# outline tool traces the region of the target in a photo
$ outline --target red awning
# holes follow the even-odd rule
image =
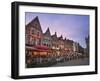
[[[43,46],[38,45],[36,46],[35,47],[35,48],[43,50],[48,50],[50,49],[46,46],[44,46],[42,45]]]
[[[50,52],[51,50],[46,46],[42,46],[38,45],[33,47],[26,46],[27,49],[30,50],[41,52]]]

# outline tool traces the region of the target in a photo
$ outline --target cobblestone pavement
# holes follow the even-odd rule
[[[89,65],[89,58],[86,58],[82,59],[76,59],[65,62],[58,63],[54,65],[53,64],[53,68],[55,66],[71,66],[84,65]]]

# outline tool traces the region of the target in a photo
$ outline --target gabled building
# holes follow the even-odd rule
[[[51,34],[49,28],[48,26],[48,28],[44,34],[43,35],[42,43],[43,45],[48,47],[51,48],[51,42],[52,38],[51,40]]]
[[[75,51],[76,49],[75,45],[73,48],[74,41],[72,40],[66,39],[65,37],[64,42],[64,50],[67,52],[73,52],[75,47]]]
[[[59,49],[59,42],[57,37],[57,33],[55,31],[55,34],[51,36],[52,38],[52,49]]]
[[[68,51],[67,50],[67,40],[65,36],[64,43],[64,50]]]
[[[26,34],[25,37],[26,41],[26,45],[33,45],[33,46],[37,45],[41,45],[42,43],[41,38],[42,40],[43,33],[42,35],[42,30],[38,17],[35,17],[31,22],[26,25],[26,32],[25,30]]]
[[[64,42],[62,34],[59,38],[58,36],[59,47],[60,49],[64,49]]]
[[[65,47],[66,45],[66,50],[69,52],[73,52],[73,42],[75,41],[71,40],[68,39],[64,41],[66,42],[65,45],[66,43]]]

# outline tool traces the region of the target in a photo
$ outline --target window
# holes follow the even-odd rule
[[[41,45],[41,39],[39,39],[39,45]]]
[[[33,39],[32,41],[32,45],[36,45],[36,39]]]
[[[34,34],[34,30],[32,28],[32,34]]]
[[[39,32],[37,32],[37,36],[39,36]]]
[[[37,45],[41,44],[39,43],[39,39],[37,39]]]

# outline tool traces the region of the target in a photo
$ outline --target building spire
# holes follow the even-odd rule
[[[55,35],[56,38],[57,36],[57,32],[56,31],[54,35]]]
[[[50,31],[49,26],[44,34],[50,36],[51,36],[51,35]]]
[[[62,38],[63,38],[62,34],[61,37]]]
[[[55,34],[56,35],[57,35],[56,31]]]
[[[66,40],[66,36],[65,39],[63,40]]]

